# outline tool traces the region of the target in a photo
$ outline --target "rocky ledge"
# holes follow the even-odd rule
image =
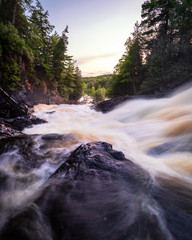
[[[29,108],[26,104],[17,102],[17,101],[8,94],[1,88],[0,89],[0,138],[11,136],[19,135],[24,128],[32,125],[35,124],[45,123],[45,121],[36,117],[35,116],[31,114],[31,112]]]

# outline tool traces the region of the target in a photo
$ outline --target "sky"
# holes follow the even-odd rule
[[[133,31],[135,23],[141,20],[141,6],[144,2],[144,0],[40,0],[44,10],[48,10],[50,23],[55,26],[55,30],[61,35],[66,26],[69,25],[69,31],[68,36],[69,40],[68,51],[68,55],[73,56],[73,59],[77,61],[76,63],[80,69],[83,77],[92,76],[97,76],[99,75],[113,73],[114,68],[123,54],[125,50],[124,44]]]

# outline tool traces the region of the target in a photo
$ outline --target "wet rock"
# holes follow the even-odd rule
[[[9,137],[14,136],[22,135],[22,134],[21,132],[10,127],[1,119],[0,120],[0,139]]]
[[[28,107],[24,104],[23,103],[21,104],[19,103],[8,94],[1,88],[0,89],[0,117],[9,118],[14,118],[20,116],[26,116],[28,113]]]
[[[44,192],[31,206],[27,208],[27,214],[23,217],[26,210],[15,215],[5,226],[2,232],[3,239],[8,240],[14,235],[14,239],[22,239],[22,235],[26,237],[27,228],[31,229],[32,225],[36,226],[41,219],[45,219],[46,224],[42,225],[40,229],[37,227],[33,229],[33,233],[29,233],[26,239],[42,239],[38,237],[42,231],[47,232],[47,226],[50,226],[50,235],[54,240],[67,239],[83,240],[98,239],[114,240],[133,239],[155,239],[160,240],[164,239],[158,225],[156,217],[142,211],[142,201],[148,199],[146,189],[151,189],[151,180],[148,174],[141,168],[125,158],[124,154],[113,150],[110,144],[100,142],[95,142],[81,146],[73,152],[66,162],[52,175],[48,182],[49,186],[45,188]],[[31,214],[30,210],[33,205],[37,211],[36,217],[31,220]],[[147,226],[151,226],[151,233],[148,232]]]
[[[35,146],[35,141],[34,141],[36,136],[20,135],[19,136],[11,137],[0,139],[0,154],[11,152],[15,151],[14,155],[15,157],[14,162],[15,160],[15,165],[14,167],[16,171],[24,171],[29,170],[33,168],[37,168],[39,167],[45,162],[46,158],[42,155],[36,151]]]
[[[45,112],[48,114],[52,114],[56,112],[54,111]]]
[[[18,102],[6,92],[1,88],[0,89],[0,130],[1,128],[0,134],[0,138],[2,138],[5,136],[13,136],[18,135],[17,131],[21,131],[25,128],[34,124],[39,124],[47,122],[32,115],[27,105],[22,102]],[[15,96],[14,93],[13,96]]]
[[[124,103],[129,100],[141,99],[145,98],[146,99],[158,98],[163,97],[163,95],[159,95],[158,94],[154,95],[143,95],[127,96],[123,96],[109,99],[98,103],[93,107],[96,111],[100,111],[104,113],[106,113],[113,110],[116,107]]]
[[[12,127],[13,128],[17,130],[21,131],[25,128],[33,125],[34,124],[39,124],[46,123],[46,121],[42,119],[37,118],[36,116],[30,115],[26,117],[21,116],[23,117],[19,117],[15,118],[11,125]]]
[[[128,97],[116,97],[118,98],[114,98],[100,102],[95,105],[94,108],[96,111],[100,111],[104,113],[106,113],[112,110],[117,106],[120,104],[121,104],[127,100],[129,100],[132,98]]]
[[[148,154],[154,156],[158,156],[163,154],[167,154],[179,152],[192,152],[192,139],[186,136],[185,139],[175,139],[171,141],[164,143],[153,148],[148,151]]]
[[[151,240],[190,240],[192,233],[191,223],[192,221],[192,208],[191,191],[190,186],[185,185],[181,182],[164,178],[156,178],[154,182],[147,172],[137,165],[125,158],[124,153],[113,150],[111,145],[103,142],[94,142],[79,146],[48,180],[42,193],[31,204],[27,204],[24,209],[20,209],[12,214],[0,233],[0,239],[7,240],[37,239],[54,240],[88,240],[92,239],[97,240],[123,240],[132,239],[142,240],[146,239]],[[5,177],[1,178],[5,181]]]
[[[46,220],[46,217],[41,214],[38,207],[34,204],[33,204],[15,217],[14,221],[10,221],[9,226],[10,231],[8,232],[3,232],[1,238],[2,239],[7,240],[11,239],[20,240],[51,240],[53,239],[51,235],[51,229],[49,225]]]
[[[42,139],[47,142],[48,141],[56,141],[60,140],[65,141],[72,140],[76,139],[74,135],[72,134],[59,134],[54,133],[50,134],[46,134],[42,136]]]

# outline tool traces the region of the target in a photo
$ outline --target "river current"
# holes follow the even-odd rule
[[[31,128],[27,128],[24,132],[28,134],[68,133],[73,134],[77,137],[77,142],[67,147],[66,151],[70,151],[82,143],[86,143],[92,141],[104,141],[112,144],[114,149],[121,151],[125,154],[127,158],[140,165],[145,169],[153,176],[160,174],[180,178],[192,183],[192,142],[192,87],[178,90],[168,97],[159,99],[141,99],[129,101],[119,106],[114,110],[106,114],[92,110],[89,105],[37,105],[35,108],[35,115],[48,121],[48,123],[41,125],[37,125]]]
[[[165,182],[174,186],[178,202],[176,205],[186,206],[190,209],[185,211],[184,219],[186,214],[191,213],[192,209],[191,201],[190,197],[192,193],[192,86],[187,86],[174,92],[170,95],[166,97],[158,99],[135,99],[124,103],[116,107],[113,111],[104,114],[93,109],[88,104],[80,105],[48,105],[40,104],[36,106],[34,115],[47,121],[47,123],[33,126],[29,128],[24,129],[24,133],[33,136],[35,143],[33,150],[38,156],[42,154],[44,162],[38,166],[28,170],[14,167],[17,161],[22,162],[21,149],[17,146],[0,154],[0,177],[4,180],[4,175],[9,177],[11,181],[6,181],[6,186],[0,189],[2,193],[0,197],[0,230],[15,211],[19,211],[23,208],[31,203],[40,195],[43,185],[50,176],[60,165],[63,160],[74,150],[80,145],[95,141],[103,141],[111,144],[115,150],[122,151],[125,155],[125,157],[135,163],[148,172],[153,181],[153,185],[159,187],[160,185],[159,179],[164,179],[162,190],[166,188]],[[158,217],[159,223],[164,232],[167,239],[175,239],[167,228],[156,207],[152,210]],[[49,137],[58,136],[55,134],[62,134],[68,137],[64,140],[58,141],[50,143],[42,144],[43,135],[45,140],[49,140]],[[166,207],[164,200],[159,200],[162,205]],[[181,235],[181,239],[190,239],[187,234],[186,238]],[[179,198],[180,191],[184,197]],[[170,196],[166,196],[166,202]],[[55,156],[59,156],[59,161]]]

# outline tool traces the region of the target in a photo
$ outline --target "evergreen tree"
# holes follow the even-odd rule
[[[61,95],[67,98],[76,99],[82,94],[82,85],[80,74],[75,68],[72,58],[67,55],[67,50],[68,38],[66,35],[68,32],[68,26],[64,31],[61,38],[56,32],[52,34],[54,27],[49,23],[48,16],[48,12],[44,10],[39,0],[36,0],[36,5],[32,5],[33,0],[1,0],[0,3],[0,86],[10,90],[12,90],[20,86],[27,85],[29,79],[32,89],[36,89],[39,93],[50,95],[52,90],[59,91]],[[26,14],[26,10],[28,10],[27,16]]]
[[[30,23],[30,40],[28,41],[29,47],[33,50],[34,58],[34,68],[35,72],[33,73],[37,76],[32,80],[36,79],[38,84],[39,83],[38,78],[38,76],[44,75],[46,81],[49,81],[51,69],[50,70],[51,60],[51,47],[52,43],[51,41],[52,39],[50,35],[54,27],[49,23],[48,18],[48,12],[44,10],[40,2],[38,0],[36,1],[36,5],[37,6],[33,7],[32,13],[29,19]]]
[[[80,99],[80,98],[83,94],[83,83],[80,69],[79,69],[77,65],[74,70],[75,84],[73,99],[76,100]]]
[[[61,85],[63,85],[64,77],[65,77],[66,65],[66,61],[68,60],[67,51],[68,39],[66,35],[67,32],[68,34],[68,28],[67,26],[63,33],[61,37],[59,37],[55,35],[55,38],[56,42],[55,47],[53,51],[52,65],[53,79],[53,85],[52,83],[53,88],[56,88],[58,84],[60,84],[59,87],[61,92],[63,92],[61,89],[62,88]],[[62,93],[62,95],[66,95],[63,93]]]
[[[142,56],[142,52],[141,43],[142,39],[140,30],[140,26],[137,22],[135,25],[135,30],[133,34],[133,38],[128,38],[128,39],[125,44],[126,49],[124,54],[115,68],[113,83],[111,94],[113,96],[128,95],[132,95],[137,93],[139,89],[143,76]]]
[[[151,0],[145,2],[142,6],[142,25],[145,30],[143,34],[145,37],[145,41],[146,65],[145,64],[146,72],[145,79],[141,87],[142,91],[146,92],[150,92],[159,91],[160,88],[165,89],[170,85],[174,85],[176,75],[177,75],[175,64],[177,61],[177,52],[178,30],[178,15],[177,11],[180,3],[176,0]]]
[[[21,80],[22,66],[21,68],[22,65],[25,71],[27,67],[30,70],[33,54],[29,51],[31,50],[26,47],[25,41],[19,36],[17,29],[10,23],[9,22],[6,26],[2,23],[0,23],[0,86],[4,88],[6,90],[13,90],[22,85]]]

